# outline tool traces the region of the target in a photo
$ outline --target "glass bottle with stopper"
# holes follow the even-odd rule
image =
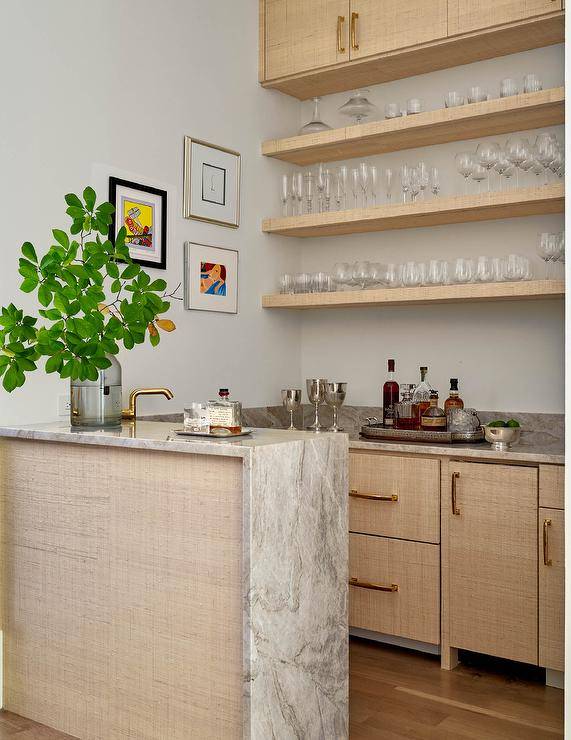
[[[403,384],[399,387],[402,393],[402,398],[399,402],[395,404],[395,428],[401,430],[413,430],[418,428],[417,410],[415,405],[412,401],[415,384]]]
[[[430,406],[430,395],[432,388],[427,378],[428,372],[428,366],[420,366],[420,374],[421,378],[420,382],[416,387],[413,393],[413,403],[415,404],[417,411],[417,428],[420,428],[421,418],[423,413]]]
[[[458,378],[450,378],[450,390],[448,399],[445,402],[444,410],[448,414],[449,410],[455,408],[464,409],[464,401],[460,398],[458,388]]]
[[[226,387],[219,390],[219,399],[208,402],[208,410],[211,433],[221,436],[240,433],[242,429],[242,409],[241,402],[235,401],[229,399],[229,391]]]
[[[421,419],[421,429],[425,431],[446,431],[447,425],[447,419],[444,410],[438,406],[438,391],[434,390],[431,390],[430,395],[429,407],[423,412]]]

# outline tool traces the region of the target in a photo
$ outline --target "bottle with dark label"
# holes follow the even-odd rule
[[[420,366],[420,382],[416,387],[413,393],[413,403],[415,404],[417,411],[417,428],[420,428],[422,415],[430,405],[430,393],[432,389],[427,377],[428,373],[428,366]]]
[[[464,401],[460,398],[458,388],[458,379],[454,378],[450,378],[450,391],[448,399],[445,401],[445,405],[444,407],[445,413],[454,408],[464,409]]]
[[[394,406],[399,400],[399,386],[395,379],[395,359],[388,359],[388,374],[387,379],[383,386],[383,423],[385,427],[394,428],[395,412]]]
[[[421,418],[421,429],[425,431],[446,431],[447,423],[446,415],[443,409],[438,406],[438,393],[436,390],[432,390],[430,394],[430,405],[424,412]]]

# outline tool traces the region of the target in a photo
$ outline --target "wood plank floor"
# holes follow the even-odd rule
[[[351,740],[396,740],[404,738],[417,740],[552,740],[563,735],[563,692],[534,681],[516,677],[509,673],[462,666],[451,672],[441,671],[438,658],[353,638],[351,643],[350,688]],[[0,714],[0,740],[74,740],[69,736],[3,710]]]

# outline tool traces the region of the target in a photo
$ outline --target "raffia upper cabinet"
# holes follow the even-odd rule
[[[260,80],[263,84],[302,99],[414,75],[524,50],[562,42],[564,35],[563,0],[418,0],[260,0]]]

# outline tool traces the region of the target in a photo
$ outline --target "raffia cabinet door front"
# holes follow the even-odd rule
[[[565,576],[564,561],[564,511],[544,508],[540,508],[539,514],[539,665],[559,671],[564,671],[564,580]]]
[[[449,622],[451,646],[533,664],[538,663],[538,596],[537,553],[538,471],[534,468],[489,464],[451,462],[449,466],[450,479],[447,504],[443,494],[443,511],[448,513],[448,562],[442,565],[449,578]]]
[[[448,0],[448,35],[452,36],[528,19],[549,13],[562,10],[562,0]]]

